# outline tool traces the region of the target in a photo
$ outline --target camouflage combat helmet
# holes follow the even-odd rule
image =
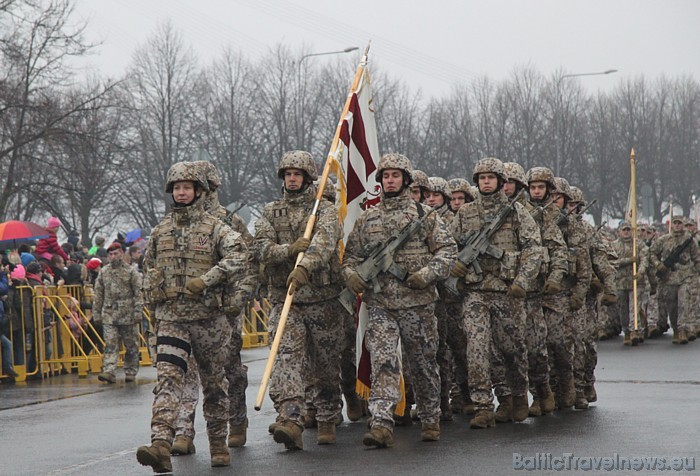
[[[565,178],[561,177],[554,177],[554,184],[555,186],[553,191],[560,194],[564,195],[570,201],[572,197],[571,194],[571,189],[569,183]]]
[[[583,193],[580,188],[579,188],[575,186],[570,186],[570,202],[579,203],[584,203],[584,197]]]
[[[621,221],[619,224],[618,229],[628,228],[632,228],[632,226],[630,222],[628,221]]]
[[[520,164],[513,162],[507,162],[503,164],[505,172],[506,178],[509,181],[513,181],[518,183],[525,187],[528,185],[527,180],[524,169]]]
[[[428,185],[427,189],[428,191],[441,193],[444,197],[446,201],[451,200],[452,192],[446,180],[440,177],[430,177],[428,180]]]
[[[526,179],[528,184],[536,182],[544,182],[549,185],[550,189],[555,189],[554,176],[552,170],[546,167],[533,167],[527,172]]]
[[[171,166],[166,176],[166,193],[173,193],[173,188],[175,183],[181,181],[192,181],[204,191],[209,191],[208,181],[202,172],[201,167],[197,167],[194,162],[178,162]]]
[[[201,168],[202,172],[205,176],[208,182],[210,190],[213,191],[219,188],[222,182],[216,167],[212,162],[202,160],[193,162],[192,163]]]
[[[493,173],[503,181],[505,182],[507,180],[504,168],[502,161],[496,158],[483,158],[476,163],[473,170],[473,175],[472,179],[475,184],[478,184],[478,175],[482,173]]]
[[[413,168],[409,159],[404,155],[397,153],[387,153],[381,157],[377,167],[376,176],[380,182],[384,170],[391,169],[397,169],[403,171],[408,180],[409,185],[412,182]]]
[[[421,187],[427,189],[429,186],[428,179],[429,181],[428,177],[423,171],[415,169],[412,174],[412,187]]]
[[[448,181],[448,186],[452,192],[463,192],[466,198],[470,200],[475,200],[474,192],[472,187],[466,179],[460,178],[453,178]]]
[[[307,174],[312,181],[318,179],[316,164],[311,153],[304,151],[295,150],[284,153],[280,162],[277,173],[279,179],[284,179],[284,170],[292,168],[301,170]]]

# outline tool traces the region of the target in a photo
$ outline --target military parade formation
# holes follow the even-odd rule
[[[314,157],[304,150],[284,153],[276,173],[282,185],[281,198],[265,205],[252,237],[241,219],[218,204],[217,190],[222,180],[211,162],[178,162],[169,169],[164,190],[173,197],[171,209],[151,233],[144,260],[143,300],[155,319],[157,374],[151,422],[151,444],[137,449],[137,461],[159,473],[172,471],[171,455],[194,454],[194,417],[200,382],[212,466],[230,466],[229,448],[246,445],[247,411],[245,396],[247,369],[241,362],[241,316],[248,295],[261,286],[271,304],[269,331],[278,341],[268,392],[278,416],[269,429],[272,439],[289,450],[303,450],[303,430],[315,427],[317,445],[334,445],[343,407],[352,422],[368,416],[365,447],[392,448],[395,426],[420,421],[422,442],[439,441],[441,424],[457,413],[470,414],[469,428],[484,429],[568,409],[585,410],[598,399],[595,386],[596,341],[624,334],[624,345],[637,346],[672,329],[674,344],[684,345],[700,336],[700,253],[694,223],[682,217],[672,216],[669,233],[661,235],[653,227],[639,226],[634,240],[632,223],[622,220],[616,234],[582,219],[588,205],[583,191],[543,166],[525,171],[519,164],[488,157],[476,162],[470,182],[464,178],[427,177],[404,154],[386,153],[377,164],[376,179],[381,186],[381,201],[363,211],[345,241],[334,192],[318,201],[319,179]],[[364,341],[371,365],[369,397],[365,403],[355,392],[356,313],[365,305],[368,317]],[[130,283],[129,275],[121,276],[117,262],[112,275],[101,275],[100,287],[109,286],[112,279]],[[316,217],[310,236],[306,228],[311,214]],[[136,371],[125,365],[127,377]]]

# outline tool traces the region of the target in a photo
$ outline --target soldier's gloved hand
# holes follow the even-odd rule
[[[604,286],[603,285],[599,279],[596,278],[591,280],[591,282],[590,287],[593,292],[597,293],[604,290]]]
[[[460,261],[456,261],[450,273],[452,277],[461,278],[465,277],[468,271],[468,267],[465,265]]]
[[[304,237],[298,238],[293,244],[289,245],[288,252],[288,257],[296,257],[300,252],[304,252],[309,248],[310,244],[310,239]]]
[[[558,283],[554,281],[548,280],[547,280],[544,285],[543,292],[544,294],[549,295],[555,294],[561,291],[562,290],[562,286]]]
[[[668,270],[668,268],[661,262],[659,262],[656,267],[656,270],[661,274],[663,274],[667,272]]]
[[[601,304],[605,306],[611,306],[616,304],[618,299],[616,294],[606,294],[608,293],[604,294],[601,300]]]
[[[304,267],[298,266],[289,274],[286,284],[288,288],[291,286],[293,287],[289,290],[292,292],[302,286],[309,282],[308,271]]]
[[[187,281],[185,285],[187,290],[194,294],[200,294],[206,289],[206,285],[202,278],[193,278]]]
[[[347,287],[354,293],[358,295],[364,291],[367,287],[367,283],[356,273],[354,273],[347,278],[346,283]]]
[[[582,298],[578,296],[574,295],[572,295],[570,299],[570,306],[571,310],[575,311],[580,309],[582,308],[584,303]]]
[[[431,284],[418,272],[410,274],[406,281],[406,283],[409,288],[421,290],[426,288]]]
[[[516,298],[521,298],[521,299],[526,297],[526,293],[525,289],[520,286],[516,284],[512,284],[509,288],[508,293],[507,291],[508,296]]]

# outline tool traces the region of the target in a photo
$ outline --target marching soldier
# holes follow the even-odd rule
[[[278,168],[278,178],[283,180],[284,188],[282,199],[266,204],[261,218],[257,221],[254,242],[256,257],[265,267],[266,276],[269,281],[269,295],[272,306],[270,328],[273,335],[290,285],[295,288],[294,303],[289,312],[270,383],[270,395],[279,414],[276,424],[272,427],[274,440],[291,450],[303,450],[303,435],[306,385],[312,384],[314,391],[313,403],[318,424],[317,444],[335,444],[335,417],[341,410],[339,373],[340,349],[342,341],[342,318],[345,311],[336,299],[341,287],[338,281],[340,265],[338,243],[343,233],[333,204],[326,200],[321,201],[313,236],[310,240],[303,236],[308,218],[315,201],[316,189],[312,182],[318,178],[312,154],[305,151],[290,151],[283,155]],[[306,361],[314,373],[313,382],[304,381]],[[304,252],[303,258],[296,268],[295,261],[299,252]]]
[[[693,289],[698,283],[698,269],[700,269],[700,251],[695,237],[685,229],[683,217],[673,216],[671,233],[660,237],[653,243],[650,255],[651,264],[658,272],[662,286],[663,294],[658,298],[665,303],[674,333],[673,342],[687,345],[693,319],[693,313],[698,311],[692,307],[695,303]]]
[[[412,178],[411,187],[411,196],[414,201],[421,203],[425,202],[425,194],[429,185],[429,178],[423,171],[419,170],[414,170],[411,177]]]
[[[638,310],[645,307],[644,292],[646,269],[648,265],[647,255],[644,251],[644,245],[641,241],[637,242],[636,256],[633,256],[632,239],[632,225],[626,221],[619,225],[619,239],[613,244],[618,258],[615,264],[617,272],[616,278],[618,299],[618,310],[621,326],[624,332],[624,345],[636,345],[643,340],[643,332],[635,327],[633,284],[634,279],[633,270],[633,263],[637,262],[637,292]],[[638,327],[641,321],[637,315]]]
[[[464,297],[463,310],[468,339],[467,349],[469,388],[477,412],[470,422],[470,428],[486,428],[495,426],[491,385],[491,347],[504,360],[507,370],[507,383],[513,394],[513,419],[523,421],[528,416],[528,399],[527,352],[525,344],[525,299],[527,290],[538,274],[542,256],[538,226],[520,203],[514,203],[514,207],[491,237],[490,244],[502,255],[500,259],[490,255],[478,256],[476,266],[457,260],[452,271],[453,276],[459,278],[459,289]],[[452,222],[452,235],[462,247],[473,233],[478,233],[510,204],[502,189],[506,179],[502,162],[494,158],[484,158],[474,166],[473,180],[478,186],[479,192],[475,201],[462,206]]]
[[[138,324],[143,312],[143,300],[141,288],[142,278],[137,269],[125,263],[123,259],[124,253],[121,245],[115,241],[107,250],[110,260],[109,264],[102,269],[96,281],[93,308],[94,321],[103,323],[105,345],[102,371],[98,376],[99,380],[111,384],[116,383],[115,374],[121,340],[126,350],[124,361],[125,382],[134,382],[139,366]]]
[[[434,312],[435,302],[438,298],[435,282],[448,276],[455,254],[456,246],[442,220],[427,207],[411,199],[412,166],[408,158],[396,153],[388,153],[380,159],[376,172],[382,184],[382,200],[378,206],[365,210],[356,222],[348,240],[343,266],[343,272],[347,287],[356,294],[362,293],[369,312],[369,321],[365,341],[371,357],[372,382],[369,406],[371,416],[371,430],[363,437],[363,444],[382,448],[393,446],[393,411],[400,400],[400,371],[397,350],[400,337],[410,368],[418,416],[422,423],[422,441],[437,441],[440,437],[440,384],[436,355],[438,344],[437,324]],[[380,291],[376,292],[374,284],[365,282],[355,269],[369,257],[370,252],[391,239],[399,231],[417,220],[423,220],[419,228],[393,256],[394,264],[406,271],[408,277],[404,281],[389,273],[380,273],[376,279]]]

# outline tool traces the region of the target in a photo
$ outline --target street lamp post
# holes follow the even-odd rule
[[[299,127],[297,133],[297,137],[299,140],[298,148],[304,150],[305,150],[304,143],[303,123],[302,114],[303,116],[304,103],[303,103],[305,94],[303,94],[301,83],[301,70],[303,61],[307,58],[317,56],[332,55],[349,53],[360,49],[356,46],[351,46],[342,50],[303,54],[299,60],[297,66],[297,84],[298,88],[297,99],[297,123]]]
[[[560,176],[561,139],[560,122],[561,124],[560,111],[563,100],[561,92],[561,86],[564,79],[576,77],[589,76],[595,76],[612,74],[617,72],[617,69],[610,69],[605,71],[597,72],[581,73],[565,74],[558,77],[556,85],[557,103],[555,107],[555,123],[556,145],[556,157],[555,172],[556,176]]]

